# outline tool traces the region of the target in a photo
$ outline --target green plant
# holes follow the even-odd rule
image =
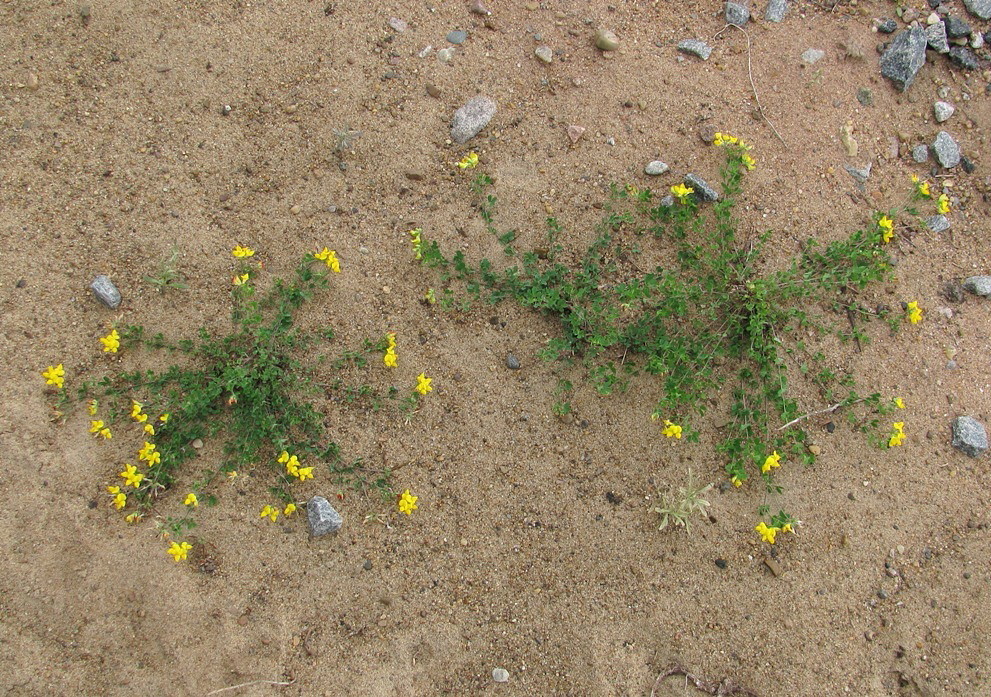
[[[661,517],[658,530],[663,530],[673,521],[675,525],[684,527],[687,531],[690,527],[689,519],[694,513],[706,517],[706,510],[710,504],[703,496],[713,485],[700,486],[695,480],[692,472],[689,468],[687,484],[678,488],[676,496],[667,491],[657,490],[657,495],[660,500],[659,505],[652,508],[651,512],[656,513]]]
[[[418,229],[413,240],[416,258],[441,276],[445,308],[455,304],[452,286],[462,283],[468,297],[495,304],[508,298],[559,319],[561,333],[547,342],[541,356],[569,364],[580,361],[593,387],[602,394],[625,389],[632,376],[647,374],[662,382],[663,395],[652,409],[652,418],[664,420],[664,435],[674,437],[699,440],[691,421],[706,414],[713,396],[728,393],[729,425],[718,446],[731,482],[739,487],[754,473],[760,477],[767,495],[780,492],[773,471],[782,456],[810,464],[815,456],[806,446],[805,420],[789,390],[789,377],[804,376],[831,411],[846,410],[854,426],[864,431],[876,427],[888,403],[879,394],[859,395],[852,375],[822,367],[822,354],[808,345],[828,333],[859,344],[870,340],[864,324],[874,318],[888,319],[893,328],[901,323],[884,310],[866,307],[859,294],[868,284],[889,278],[892,268],[886,245],[892,238],[892,220],[878,212],[866,228],[824,245],[812,236],[803,241],[801,253],[779,268],[769,269],[762,255],[773,233],[741,238],[734,212],[744,173],[755,165],[746,142],[719,133],[714,144],[726,147],[720,200],[704,206],[691,188],[678,184],[663,198],[648,189],[615,187],[606,214],[584,254],[564,262],[559,220],[547,218],[547,245],[520,254],[515,233],[499,234],[494,221],[497,202],[489,176],[477,174],[471,186],[486,228],[504,245],[508,266],[485,259],[472,265],[460,251],[449,257]],[[644,239],[655,239],[651,252],[667,261],[645,271],[633,258],[644,253]],[[554,404],[555,414],[566,410],[565,401]]]
[[[144,277],[145,281],[154,285],[159,292],[163,292],[168,289],[184,290],[188,288],[187,284],[184,281],[184,276],[177,268],[178,261],[180,254],[177,246],[173,245],[170,250],[169,254],[160,261],[157,271],[153,274]]]

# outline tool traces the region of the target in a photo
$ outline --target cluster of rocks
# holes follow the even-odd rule
[[[896,34],[883,50],[880,61],[881,73],[903,92],[909,89],[926,59],[926,49],[944,55],[957,66],[966,70],[978,70],[981,63],[975,51],[983,48],[991,32],[985,33],[972,29],[967,21],[949,14],[950,10],[945,4],[935,3],[934,11],[925,18],[920,18],[914,9],[903,11],[902,20],[910,26]],[[965,0],[965,5],[970,13],[982,20],[991,19],[991,0]],[[879,32],[888,34],[896,33],[898,24],[892,19],[886,19],[875,24]]]

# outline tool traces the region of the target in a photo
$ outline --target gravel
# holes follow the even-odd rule
[[[492,672],[492,677],[494,682],[501,683],[507,683],[510,677],[510,673],[506,669],[500,668],[495,668]]]
[[[553,52],[551,48],[547,46],[539,46],[534,51],[535,56],[544,63],[549,64],[553,61]]]
[[[948,16],[944,21],[948,38],[953,39],[968,37],[972,31],[970,26],[966,21],[954,16]]]
[[[457,45],[463,44],[467,40],[468,36],[468,32],[461,30],[453,30],[447,34],[446,38],[448,42]]]
[[[964,69],[973,71],[979,69],[980,65],[976,55],[968,48],[960,46],[954,46],[949,49],[949,56],[952,62]]]
[[[521,368],[521,364],[518,358],[514,354],[510,353],[506,357],[506,365],[508,369],[513,370],[518,370]]]
[[[887,18],[878,22],[877,27],[879,32],[885,34],[891,34],[897,31],[898,25],[894,19]]]
[[[951,425],[953,437],[951,442],[952,446],[970,457],[977,457],[987,451],[988,447],[987,433],[984,425],[972,417],[968,416],[962,416],[955,419]]]
[[[911,152],[911,155],[914,161],[918,163],[923,163],[927,161],[929,157],[929,147],[923,143],[914,147]]]
[[[595,44],[598,49],[605,51],[614,51],[618,49],[620,44],[619,40],[615,33],[607,29],[599,29],[595,36]]]

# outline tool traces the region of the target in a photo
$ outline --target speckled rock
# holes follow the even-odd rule
[[[707,60],[711,56],[712,49],[708,44],[698,39],[686,39],[679,42],[677,46],[679,51],[697,56],[703,60]]]
[[[787,0],[770,0],[767,6],[764,17],[765,21],[776,22],[780,22],[783,20],[788,8]]]
[[[991,19],[991,0],[964,0],[964,5],[971,14],[983,20]]]
[[[963,288],[970,292],[983,297],[991,298],[991,276],[985,275],[983,276],[975,276],[967,278],[963,283]]]
[[[928,218],[926,221],[926,225],[929,230],[936,233],[944,232],[950,228],[951,224],[946,215],[938,214]]]
[[[330,504],[326,497],[314,496],[306,503],[306,513],[311,535],[315,537],[338,531],[343,526],[343,518]]]
[[[598,49],[605,51],[614,51],[618,49],[621,43],[615,33],[607,29],[599,29],[595,36],[595,44]]]
[[[954,46],[949,49],[948,55],[951,61],[960,67],[966,70],[975,71],[980,68],[980,64],[975,54],[968,48],[961,46]]]
[[[650,176],[656,176],[664,174],[669,170],[669,166],[665,163],[656,159],[645,165],[644,173]]]
[[[750,12],[747,6],[741,3],[735,2],[726,2],[724,8],[725,18],[727,23],[736,25],[741,27],[749,21],[750,17]]]
[[[919,27],[914,27],[896,34],[888,47],[881,56],[880,63],[882,75],[892,81],[898,89],[904,92],[911,86],[919,70],[925,62],[925,52],[927,44],[927,38],[925,30]]]
[[[943,101],[936,101],[933,106],[934,116],[937,122],[942,123],[949,119],[955,111],[955,107],[950,103]]]
[[[119,291],[107,275],[97,275],[89,286],[97,299],[107,307],[111,309],[117,309],[121,303],[122,297]]]
[[[971,416],[962,416],[955,419],[952,423],[952,446],[971,457],[978,457],[988,450],[987,432],[985,426]]]
[[[696,197],[707,202],[714,202],[720,199],[719,193],[714,189],[703,179],[694,174],[687,174],[684,179],[684,184],[694,189]]]
[[[478,134],[489,122],[497,112],[497,104],[491,99],[484,96],[478,96],[473,98],[455,112],[452,122],[451,133],[452,139],[459,144],[463,144]]]
[[[961,156],[959,146],[949,134],[945,131],[940,131],[937,135],[932,147],[934,155],[938,163],[943,167],[948,169],[957,166],[960,162]]]
[[[914,147],[911,152],[911,155],[914,161],[918,163],[925,163],[929,158],[929,147],[923,143]]]

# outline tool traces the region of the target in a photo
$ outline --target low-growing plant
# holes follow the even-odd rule
[[[890,278],[893,266],[886,247],[892,241],[894,211],[873,214],[870,224],[842,239],[824,244],[811,235],[802,242],[800,253],[780,269],[768,270],[762,255],[773,233],[741,237],[734,211],[745,173],[756,165],[748,144],[732,136],[717,133],[714,145],[725,147],[721,196],[710,207],[692,187],[677,183],[666,197],[647,189],[615,187],[606,214],[585,254],[565,263],[560,221],[548,217],[546,242],[532,250],[520,253],[516,231],[500,233],[494,222],[498,202],[489,176],[479,173],[470,184],[484,225],[502,246],[507,262],[469,261],[461,250],[449,256],[419,229],[410,232],[416,260],[440,273],[442,307],[466,306],[471,299],[494,303],[509,299],[557,318],[562,332],[544,345],[542,357],[570,364],[580,361],[592,386],[602,395],[624,390],[632,377],[644,373],[660,381],[664,393],[650,412],[666,437],[698,441],[698,433],[691,422],[706,415],[712,397],[727,394],[729,425],[717,446],[732,484],[738,486],[757,475],[766,491],[758,513],[769,515],[768,496],[781,491],[773,473],[784,457],[811,464],[814,460],[803,425],[813,414],[843,410],[855,428],[876,433],[882,417],[896,407],[877,393],[861,395],[850,372],[831,371],[807,338],[832,334],[848,342],[867,342],[866,321],[886,318],[894,329],[904,320],[919,321],[910,303],[901,312],[866,305],[859,294],[868,284]],[[803,375],[829,407],[803,416],[789,390],[789,375]],[[669,260],[644,272],[637,262],[647,246]],[[792,530],[792,517],[783,511],[770,519],[773,528]],[[557,400],[553,410],[560,415],[571,410],[571,402]],[[916,177],[915,200],[929,196],[927,184],[924,193]],[[898,438],[885,436],[881,444],[901,444]],[[459,283],[466,293],[453,291]]]
[[[703,486],[697,483],[690,468],[688,474],[688,480],[685,486],[679,487],[676,494],[657,488],[657,494],[661,503],[650,510],[659,515],[661,519],[658,530],[663,530],[672,522],[677,526],[685,527],[686,531],[690,529],[690,517],[694,514],[706,516],[706,510],[710,505],[709,501],[703,498],[706,492],[713,487],[711,483]]]
[[[396,402],[408,420],[432,386],[423,372],[408,393],[393,386],[382,396],[368,384],[350,385],[349,376],[368,365],[369,357],[385,350],[384,367],[396,367],[396,336],[390,333],[377,343],[366,339],[359,348],[303,361],[335,338],[332,329],[304,330],[295,323],[298,308],[328,285],[330,273],[341,271],[335,251],[327,249],[305,255],[289,280],[276,279],[267,290],[260,290],[256,281],[263,265],[252,262],[253,250],[239,246],[232,251],[237,263],[232,279],[232,332],[220,336],[201,328],[195,339],[171,339],[137,325],[120,326],[99,340],[106,353],[139,348],[165,352],[177,361],[163,371],[143,370],[125,371],[80,383],[73,392],[64,389],[65,371],[61,364],[42,373],[47,383],[58,391],[57,414],[74,403],[87,401],[91,434],[108,441],[127,427],[137,431],[144,442],[133,463],[122,464],[121,484],[106,487],[114,508],[126,511],[130,523],[154,510],[162,534],[172,537],[196,526],[194,508],[217,503],[215,479],[267,468],[274,475],[269,490],[281,503],[264,505],[259,516],[272,520],[295,513],[299,500],[298,485],[311,479],[319,462],[337,484],[364,491],[373,490],[396,501],[388,470],[369,467],[360,459],[342,460],[339,446],[325,433],[324,416],[314,404],[319,396],[341,404],[362,404],[375,412],[386,399]],[[217,461],[195,472],[192,467],[204,440],[222,436],[222,453]],[[181,486],[182,516],[162,516],[155,505],[167,492]],[[338,376],[329,384],[318,383],[315,376],[318,364],[328,365]],[[191,547],[175,541],[169,551],[179,562]],[[405,499],[398,499],[400,512],[411,512],[408,490]]]
[[[161,260],[155,273],[144,277],[145,281],[154,285],[159,292],[163,292],[169,289],[183,290],[188,288],[184,275],[178,269],[178,261],[180,254],[177,246],[173,244],[168,255]]]

